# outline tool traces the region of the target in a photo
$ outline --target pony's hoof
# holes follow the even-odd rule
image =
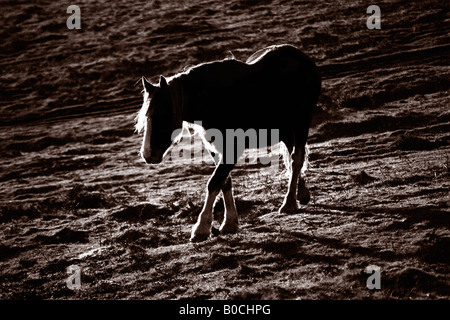
[[[309,203],[310,199],[310,193],[308,188],[306,185],[305,181],[302,179],[300,179],[299,182],[297,189],[297,199],[302,205],[306,205]]]
[[[199,242],[207,240],[210,236],[211,234],[211,230],[212,226],[211,225],[211,221],[207,219],[203,219],[199,218],[198,220],[192,228],[191,236],[190,241],[193,242]]]
[[[224,222],[219,229],[221,235],[237,233],[239,228],[237,222],[229,223]]]
[[[307,205],[309,203],[310,199],[310,194],[308,190],[307,190],[303,192],[298,192],[297,197],[301,205]]]
[[[294,214],[295,214],[299,212],[299,208],[295,205],[291,204],[285,204],[279,209],[279,213]]]
[[[200,242],[202,242],[208,240],[210,236],[210,234],[192,234],[190,240],[190,241],[195,243]]]

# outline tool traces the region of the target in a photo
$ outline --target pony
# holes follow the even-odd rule
[[[310,195],[301,172],[305,159],[308,134],[314,108],[318,101],[321,90],[321,79],[318,68],[311,58],[292,45],[282,44],[267,47],[254,53],[244,62],[232,58],[199,64],[170,77],[160,76],[159,84],[152,84],[146,78],[142,77],[144,101],[136,120],[136,129],[139,133],[144,132],[140,154],[147,164],[159,164],[173,142],[173,133],[182,130],[184,124],[200,123],[204,130],[213,129],[222,134],[226,145],[233,141],[227,141],[226,130],[231,129],[278,129],[279,139],[284,144],[289,155],[289,176],[288,189],[281,206],[279,213],[294,213],[299,211],[297,200],[304,206],[309,202]],[[213,218],[213,206],[218,193],[222,192],[225,205],[224,219],[219,229],[220,234],[236,233],[238,229],[238,216],[232,190],[231,172],[235,165],[237,159],[248,145],[237,149],[234,157],[226,157],[227,150],[211,141],[203,140],[210,145],[216,166],[207,184],[205,201],[197,220],[192,229],[190,241],[195,242],[204,241],[210,237]]]

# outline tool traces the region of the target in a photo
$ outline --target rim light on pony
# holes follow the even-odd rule
[[[216,167],[207,184],[205,203],[196,223],[192,228],[191,241],[195,242],[206,240],[210,236],[213,217],[213,206],[218,193],[222,191],[225,204],[225,215],[219,230],[222,234],[238,232],[238,217],[232,190],[232,182],[230,174],[237,160],[248,146],[240,144],[234,147],[234,153],[231,160],[226,147],[234,142],[227,140],[226,130],[277,130],[280,141],[284,143],[290,156],[290,173],[288,189],[279,212],[293,213],[298,211],[297,199],[302,204],[308,204],[310,196],[301,173],[305,158],[306,144],[313,111],[320,95],[321,81],[317,66],[311,59],[295,47],[288,45],[274,45],[258,51],[248,58],[245,63],[234,59],[228,59],[198,65],[167,79],[161,75],[159,84],[151,84],[143,76],[144,102],[137,118],[136,128],[138,132],[144,132],[141,155],[147,163],[160,163],[172,143],[173,133],[183,127],[183,122],[192,124],[201,122],[204,131],[213,129],[221,133],[224,140],[219,146],[205,138],[208,149],[218,153],[221,157],[214,157]],[[266,143],[271,146],[273,140]]]

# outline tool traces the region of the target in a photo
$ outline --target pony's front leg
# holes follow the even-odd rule
[[[190,240],[193,242],[203,241],[209,238],[211,232],[211,228],[213,217],[212,211],[215,200],[222,187],[226,181],[230,173],[234,166],[234,164],[219,164],[216,168],[212,176],[208,182],[207,190],[207,194],[203,208],[200,214],[196,223],[193,227]]]
[[[225,210],[224,219],[222,224],[219,230],[221,234],[236,233],[238,230],[238,217],[235,203],[232,191],[232,181],[230,176],[222,187],[222,191],[224,199],[225,206]]]
[[[212,211],[215,199],[220,191],[216,191],[208,191],[204,205],[202,210],[198,217],[196,224],[193,226],[190,241],[194,242],[198,242],[203,241],[209,238],[211,232],[211,228],[213,217]]]

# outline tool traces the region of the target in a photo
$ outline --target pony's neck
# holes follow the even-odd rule
[[[191,106],[189,103],[189,95],[188,86],[186,82],[187,79],[184,79],[182,75],[173,79],[172,95],[172,99],[174,108],[174,118],[178,120],[175,121],[184,121],[192,123],[200,119],[195,118],[195,110],[192,110]]]
[[[185,98],[185,90],[179,77],[172,79],[169,85],[173,109],[173,119],[177,127],[181,127],[185,117],[184,112],[185,114],[185,105],[186,107]]]
[[[205,125],[205,114],[204,110],[198,108],[195,97],[196,97],[196,92],[192,85],[191,80],[187,75],[183,74],[172,79],[172,82],[170,83],[171,89],[171,95],[173,103],[174,110],[173,111],[174,118],[178,125],[182,124],[183,121],[194,124],[200,121]]]

